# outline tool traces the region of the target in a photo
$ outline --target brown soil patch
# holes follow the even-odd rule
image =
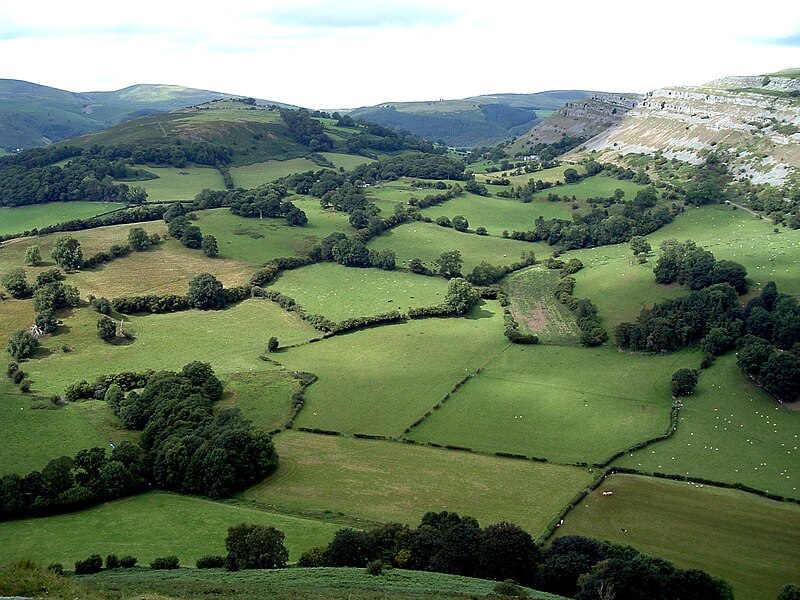
[[[530,330],[535,333],[541,333],[547,328],[548,320],[548,316],[542,303],[538,303],[535,307],[532,312],[528,314],[524,314],[519,311],[515,310],[515,317],[518,322],[525,325]]]

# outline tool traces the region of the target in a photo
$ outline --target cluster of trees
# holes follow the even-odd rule
[[[312,248],[309,255],[310,259],[314,261],[334,261],[344,266],[355,267],[374,267],[386,270],[394,270],[396,263],[396,256],[394,251],[388,249],[379,251],[371,250],[359,239],[355,237],[349,237],[340,232],[334,232]]]
[[[391,181],[403,177],[412,177],[424,179],[455,180],[464,180],[468,179],[464,171],[464,161],[443,155],[433,155],[421,153],[410,153],[360,165],[352,171],[351,178],[369,183],[373,183],[377,181]]]
[[[127,296],[111,299],[110,305],[115,311],[126,314],[141,313],[162,313],[182,311],[194,308],[205,310],[222,308],[228,304],[239,302],[251,295],[251,287],[246,285],[232,288],[224,288],[221,282],[215,277],[208,273],[201,273],[193,278],[189,283],[187,295],[169,294],[163,295]]]
[[[308,110],[304,109],[293,110],[289,109],[281,109],[280,114],[288,128],[291,136],[295,141],[315,152],[327,151],[333,148],[333,141],[324,133],[324,128],[321,122],[311,116]]]
[[[190,217],[192,216],[180,202],[171,206],[164,212],[163,219],[167,223],[169,235],[178,240],[186,247],[192,249],[201,249],[206,256],[211,257],[217,256],[219,251],[217,241],[215,237],[211,235],[203,235],[199,227],[191,222]]]
[[[711,252],[699,246],[691,239],[681,243],[674,239],[669,239],[662,242],[660,248],[661,253],[654,269],[656,282],[662,284],[669,284],[675,282],[688,287],[692,290],[699,290],[715,284],[728,283],[740,294],[746,293],[748,288],[746,278],[747,272],[744,266],[733,261],[725,260],[717,261]]]
[[[557,285],[554,294],[557,299],[568,307],[574,314],[581,332],[580,340],[583,345],[590,347],[602,345],[608,338],[608,333],[600,324],[597,306],[590,299],[579,299],[572,296],[576,280],[567,274],[583,266],[572,262],[564,264],[561,260],[562,265],[562,276]],[[572,269],[563,270],[571,263]]]
[[[177,139],[173,145],[156,145],[138,146],[128,151],[132,164],[143,164],[170,165],[180,169],[191,163],[208,166],[228,165],[231,161],[233,153],[232,147],[219,144],[199,141],[187,143]],[[120,151],[125,152],[125,148]]]
[[[237,190],[229,193],[226,201],[232,213],[244,217],[264,219],[264,217],[275,218],[285,218],[288,225],[295,226],[303,226],[309,221],[305,212],[295,206],[291,201],[285,200],[287,192],[286,187],[275,185],[265,185],[250,191]]]
[[[455,574],[501,581],[510,580],[545,591],[582,600],[611,597],[621,600],[732,600],[733,594],[728,584],[699,570],[683,570],[664,560],[650,557],[630,548],[576,536],[557,538],[548,549],[541,549],[528,533],[515,524],[504,522],[482,528],[474,518],[446,512],[427,512],[416,529],[397,523],[388,523],[366,531],[339,529],[327,546],[309,549],[298,560],[300,566],[364,567],[378,561],[388,566]],[[615,596],[602,595],[603,591],[614,590]]]
[[[426,139],[411,134],[407,132],[401,132],[373,123],[361,121],[355,122],[348,115],[341,116],[337,124],[349,126],[359,125],[364,130],[345,140],[345,149],[350,153],[366,155],[370,154],[372,150],[383,152],[395,152],[403,150],[412,150],[430,154],[446,152],[444,147],[439,148]]]

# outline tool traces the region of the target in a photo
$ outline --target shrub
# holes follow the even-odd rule
[[[222,568],[225,564],[225,557],[218,555],[207,555],[201,557],[197,559],[196,564],[196,568],[201,569],[218,568]]]
[[[24,330],[19,330],[12,335],[7,344],[7,351],[15,360],[19,360],[27,358],[31,356],[39,345],[39,341],[30,333]]]
[[[709,367],[714,363],[716,358],[714,354],[710,353],[707,353],[702,357],[700,365],[700,369],[705,369]]]
[[[385,566],[382,560],[378,559],[367,563],[366,568],[366,572],[371,575],[376,576],[382,575]]]
[[[101,556],[97,554],[94,554],[85,559],[76,561],[75,564],[75,574],[81,575],[82,574],[90,574],[99,572],[101,570],[103,563]]]
[[[327,549],[324,545],[318,547],[314,547],[304,552],[299,558],[297,564],[298,567],[322,567],[328,565]]]
[[[150,568],[156,570],[170,570],[179,568],[180,564],[178,557],[173,555],[168,556],[160,557],[155,558],[150,564]]]
[[[476,234],[479,235],[484,236],[488,234],[488,233],[485,227],[480,226],[476,228]]]
[[[62,563],[51,563],[47,566],[47,570],[57,575],[63,575],[64,568]]]
[[[119,559],[119,566],[122,568],[134,568],[138,561],[136,557],[130,555],[126,555]]]
[[[116,335],[116,322],[108,317],[104,316],[97,320],[96,328],[98,337],[106,342],[112,341]]]
[[[112,569],[119,568],[120,564],[120,560],[117,556],[113,554],[109,554],[106,558],[106,569]]]
[[[273,336],[271,337],[270,337],[268,341],[267,348],[268,352],[272,352],[276,351],[279,347],[279,341],[277,337]]]
[[[107,299],[102,297],[96,299],[93,304],[94,309],[99,313],[105,315],[109,315],[112,310],[111,302]]]
[[[511,579],[507,579],[497,583],[494,587],[494,593],[501,596],[506,596],[520,598],[525,598],[527,597],[524,589]]]
[[[224,568],[228,571],[235,572],[240,570],[239,562],[237,557],[234,552],[229,552],[226,557],[224,563]]]
[[[673,396],[679,397],[689,395],[693,392],[698,380],[698,372],[695,370],[685,369],[680,369],[673,374],[671,384]]]

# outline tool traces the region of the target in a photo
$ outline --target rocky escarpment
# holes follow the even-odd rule
[[[527,133],[516,140],[507,148],[507,152],[512,155],[524,154],[540,143],[551,144],[559,142],[565,135],[575,138],[588,139],[621,122],[625,114],[635,106],[644,96],[635,94],[620,94],[600,92],[596,92],[584,99],[569,102]]]
[[[737,176],[750,178],[755,182],[782,184],[792,168],[800,168],[800,78],[775,76],[743,76],[720,79],[698,87],[668,87],[649,92],[618,124],[585,143],[586,149],[614,155],[634,153],[652,154],[659,151],[669,158],[674,157],[694,163],[701,162],[701,151],[714,148],[731,148],[736,156],[730,167]]]

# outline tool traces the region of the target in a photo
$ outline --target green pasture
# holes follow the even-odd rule
[[[113,203],[104,203],[84,201],[76,201],[74,202],[61,202],[14,207],[0,207],[0,235],[19,233],[76,219],[85,219],[120,208],[124,205]]]
[[[138,167],[157,176],[157,179],[132,182],[125,182],[129,185],[143,187],[147,192],[149,202],[164,202],[181,200],[190,201],[204,189],[219,190],[225,189],[223,179],[219,171],[212,167],[187,167],[181,168],[171,167],[157,167],[138,165]]]
[[[388,441],[366,440],[285,431],[274,438],[282,465],[273,476],[245,492],[244,498],[268,503],[281,509],[316,512],[331,511],[366,520],[379,522],[394,521],[417,525],[425,512],[448,510],[475,517],[484,526],[503,521],[514,522],[537,537],[559,511],[593,478],[584,469],[478,455]]]
[[[366,189],[369,199],[381,209],[383,215],[387,216],[393,213],[395,205],[399,203],[407,206],[410,198],[422,199],[429,195],[436,195],[446,193],[447,190],[438,190],[434,188],[419,188],[412,186],[413,179],[409,178],[401,178],[394,181],[378,183]],[[456,182],[445,180],[450,184],[464,182]]]
[[[34,323],[35,319],[35,313],[30,300],[15,300],[7,297],[5,300],[0,300],[0,340],[6,340],[16,331],[20,329],[26,329]],[[4,346],[0,346],[0,351],[5,352]]]
[[[471,194],[464,194],[441,205],[428,207],[422,210],[422,214],[435,220],[440,216],[446,216],[451,219],[457,215],[464,216],[469,222],[469,229],[473,231],[480,226],[486,228],[489,235],[500,236],[503,230],[512,231],[516,230],[520,231],[533,230],[536,219],[541,216],[547,219],[571,219],[571,211],[568,204],[543,200],[528,203],[524,203],[517,199],[510,199],[495,197],[484,197]]]
[[[503,280],[502,286],[511,300],[510,309],[516,321],[523,330],[537,335],[542,343],[562,345],[578,345],[580,332],[572,312],[555,297],[555,290],[560,278],[559,272],[539,265],[511,274]]]
[[[317,170],[321,167],[307,158],[297,158],[286,160],[272,160],[229,169],[235,186],[247,189],[251,189],[294,173],[312,170]]]
[[[502,313],[496,301],[477,306],[467,317],[422,319],[363,330],[333,337],[320,342],[290,349],[273,357],[290,369],[316,373],[320,379],[306,390],[306,405],[295,422],[296,426],[351,432],[397,436],[410,424],[429,410],[458,382],[484,364],[509,345],[502,334]]]
[[[797,583],[800,570],[800,506],[772,501],[739,491],[628,475],[611,475],[601,486],[569,513],[557,535],[582,535],[633,546],[643,552],[669,560],[683,568],[699,568],[728,581],[733,587],[737,600],[774,600],[780,588],[787,583]],[[613,491],[613,496],[602,496],[602,491]]]
[[[488,596],[492,592],[497,582],[447,574],[397,569],[386,570],[378,577],[368,574],[364,568],[324,568],[297,568],[274,570],[249,570],[237,572],[228,572],[221,569],[198,570],[194,569],[180,569],[173,571],[153,571],[149,569],[119,569],[79,578],[81,583],[94,589],[139,597],[144,589],[151,593],[174,597],[190,593],[195,597],[216,596],[223,585],[225,597],[234,600],[262,600],[267,598],[292,599],[324,598],[328,600],[407,600],[411,598],[418,600],[461,600]],[[562,600],[559,596],[527,589],[528,597],[544,600]]]
[[[430,268],[435,269],[433,261],[446,251],[460,250],[463,261],[462,272],[466,275],[481,262],[485,261],[493,265],[503,266],[519,261],[523,252],[534,252],[539,260],[552,254],[552,248],[543,242],[531,243],[517,240],[500,238],[492,236],[479,236],[473,233],[463,233],[450,228],[441,227],[433,223],[411,222],[399,226],[371,240],[368,245],[371,250],[391,249],[397,253],[398,266],[405,267],[412,258],[419,258]]]
[[[344,213],[322,210],[317,199],[294,195],[291,200],[299,208],[306,212],[309,222],[303,227],[288,226],[284,218],[268,218],[262,219],[241,217],[233,214],[226,208],[199,212],[196,223],[205,234],[214,235],[218,243],[221,258],[232,258],[250,265],[259,265],[272,259],[305,254],[320,240],[336,231],[349,233],[353,231],[349,224],[349,216]]]
[[[373,162],[373,159],[363,156],[330,152],[324,152],[320,154],[331,162],[337,169],[342,168],[347,171],[349,171],[362,164]]]
[[[612,197],[616,189],[622,189],[625,194],[624,199],[629,201],[633,199],[639,190],[646,187],[628,180],[622,180],[602,174],[598,174],[587,178],[573,184],[565,184],[537,192],[533,197],[545,199],[549,193],[555,193],[562,197],[567,196],[571,198],[574,196],[577,200],[583,200],[600,197]],[[540,177],[532,177],[538,180]]]
[[[800,499],[800,412],[779,405],[741,373],[733,353],[719,358],[711,368],[702,371],[694,394],[685,399],[677,432],[672,438],[635,453],[621,457],[615,464],[648,472],[658,472],[704,478],[727,483],[740,483],[776,494]]]
[[[16,559],[31,558],[41,563],[60,562],[70,570],[75,561],[96,553],[104,557],[109,554],[136,556],[141,564],[146,566],[155,557],[176,554],[184,565],[193,567],[197,558],[204,555],[222,555],[226,554],[224,542],[228,527],[245,522],[272,526],[286,533],[285,542],[290,554],[290,561],[296,561],[301,553],[311,547],[329,542],[340,525],[268,512],[245,506],[215,502],[199,498],[161,492],[152,492],[105,503],[79,512],[42,518],[26,519],[0,523],[0,564],[6,564]]]
[[[218,311],[188,311],[166,314],[125,316],[125,329],[135,335],[135,339],[127,343],[111,344],[101,341],[96,334],[97,313],[87,307],[75,310],[63,318],[64,324],[54,336],[45,339],[35,358],[23,363],[23,369],[30,374],[33,391],[48,394],[63,393],[66,386],[82,379],[92,380],[99,375],[127,370],[177,369],[194,360],[209,361],[222,379],[231,374],[264,368],[257,357],[265,352],[268,339],[276,335],[282,344],[305,342],[319,334],[312,327],[268,300],[251,299]],[[64,344],[73,348],[67,354],[61,350]]]
[[[502,171],[485,174],[476,174],[476,180],[483,183],[488,179],[497,179],[503,177],[508,178],[512,185],[516,187],[523,186],[531,179],[554,183],[564,180],[564,171],[568,168],[575,168],[581,175],[586,171],[579,165],[574,165],[565,163],[559,166],[530,173],[524,173],[520,175],[509,175],[514,170]]]
[[[492,360],[479,375],[471,379],[437,411],[409,434],[413,440],[470,447],[481,452],[512,452],[559,462],[601,463],[616,452],[667,431],[672,402],[669,384],[672,373],[679,368],[694,366],[697,356],[686,354],[663,356],[628,356],[608,347],[512,346]]]
[[[320,263],[285,272],[270,287],[294,299],[308,312],[322,315],[334,321],[340,321],[349,318],[379,314],[395,310],[405,313],[409,308],[429,306],[443,303],[448,283],[444,279],[421,276],[405,271],[388,271],[371,268],[355,268],[342,266],[334,263]]]
[[[265,431],[271,431],[285,425],[292,414],[292,395],[300,390],[299,382],[285,370],[249,370],[230,374],[225,379],[225,391],[223,399],[215,404],[215,411],[234,407],[239,408],[244,416]]]

